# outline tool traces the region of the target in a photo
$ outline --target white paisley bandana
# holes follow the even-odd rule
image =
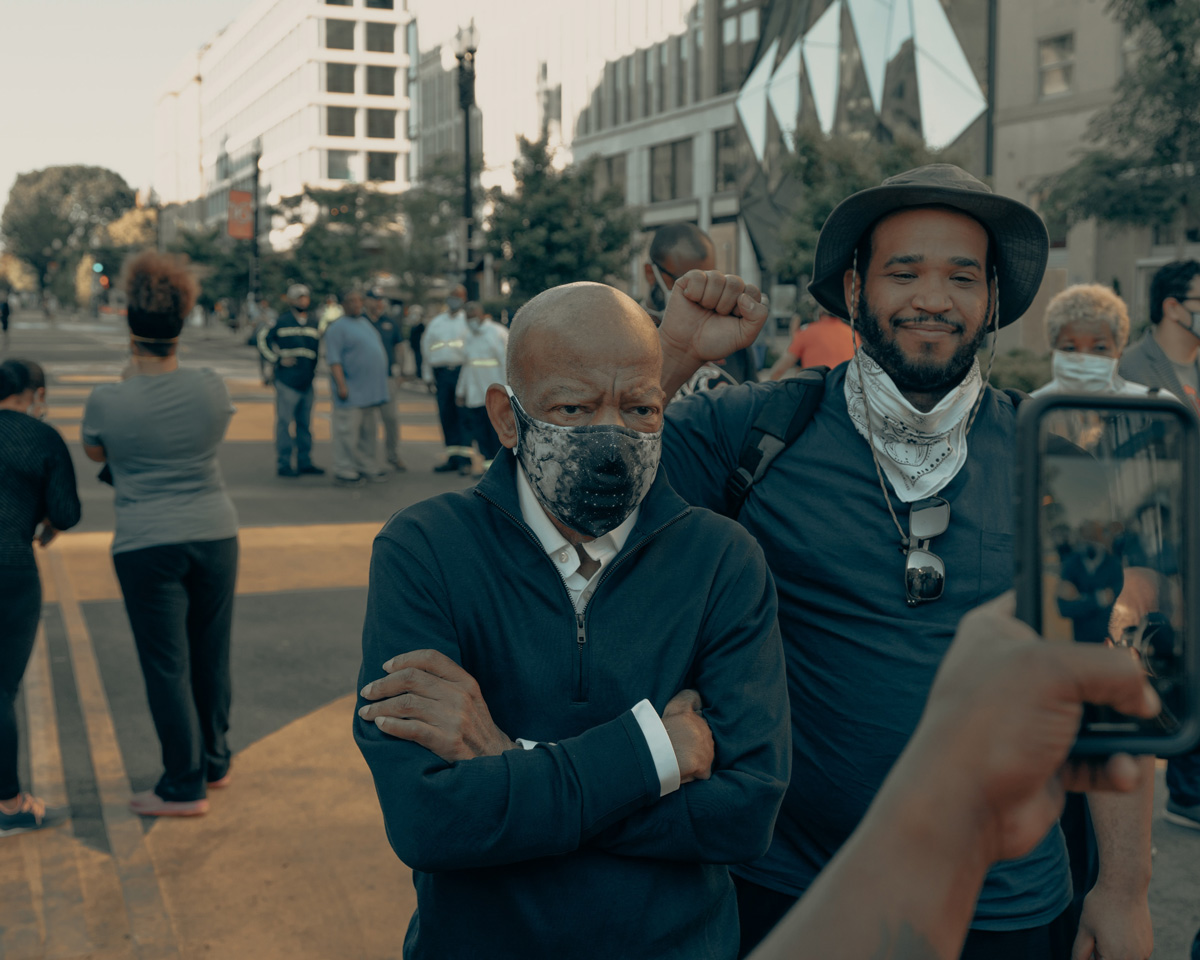
[[[860,349],[847,367],[844,389],[850,415],[859,434],[873,444],[881,467],[901,501],[909,503],[935,495],[949,483],[967,461],[967,417],[983,386],[977,359],[963,381],[927,413],[920,412],[906,400],[887,373]],[[870,423],[867,414],[867,403],[870,410]]]

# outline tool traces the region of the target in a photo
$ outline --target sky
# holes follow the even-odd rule
[[[0,0],[0,171],[0,210],[18,173],[53,165],[80,163],[104,166],[119,172],[136,190],[148,186],[152,174],[154,105],[166,79],[180,61],[232,20],[252,0]]]

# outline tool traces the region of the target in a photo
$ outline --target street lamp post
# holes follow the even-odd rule
[[[464,188],[463,215],[465,223],[464,283],[469,301],[478,299],[478,290],[472,243],[474,208],[473,203],[471,139],[471,109],[475,103],[475,56],[478,44],[478,32],[473,20],[464,28],[460,28],[457,34],[457,47],[455,55],[458,62],[458,83],[460,104],[463,110],[464,152]]]

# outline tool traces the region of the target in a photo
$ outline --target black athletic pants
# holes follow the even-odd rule
[[[448,457],[456,463],[469,461],[469,456],[464,456],[464,448],[469,455],[470,440],[464,420],[463,411],[457,404],[456,393],[461,367],[433,367],[438,413]]]
[[[230,639],[239,543],[235,538],[162,545],[115,554],[114,561],[145,681],[150,710],[161,745],[164,772],[154,790],[164,800],[191,801],[206,796],[206,782],[222,778],[229,768],[230,752],[226,739],[231,698]]]
[[[18,750],[19,738],[16,717],[15,700],[33,647],[41,611],[41,584],[36,566],[0,566],[0,800],[8,800],[20,794],[18,774]]]
[[[1078,926],[1079,914],[1075,907],[1070,907],[1050,923],[1029,929],[1010,931],[970,931],[959,960],[1069,960]],[[745,958],[770,931],[796,902],[797,898],[764,887],[734,875],[733,880],[737,892],[741,937],[739,958]]]

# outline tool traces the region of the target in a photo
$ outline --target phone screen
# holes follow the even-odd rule
[[[1049,641],[1105,644],[1124,649],[1140,660],[1164,704],[1163,712],[1151,721],[1132,718],[1105,707],[1087,706],[1081,732],[1109,736],[1169,736],[1180,731],[1189,703],[1186,639],[1194,601],[1184,588],[1184,573],[1190,562],[1184,481],[1187,441],[1183,414],[1168,410],[1061,408],[1046,409],[1039,423],[1039,505],[1038,541],[1041,563],[1041,633]]]

